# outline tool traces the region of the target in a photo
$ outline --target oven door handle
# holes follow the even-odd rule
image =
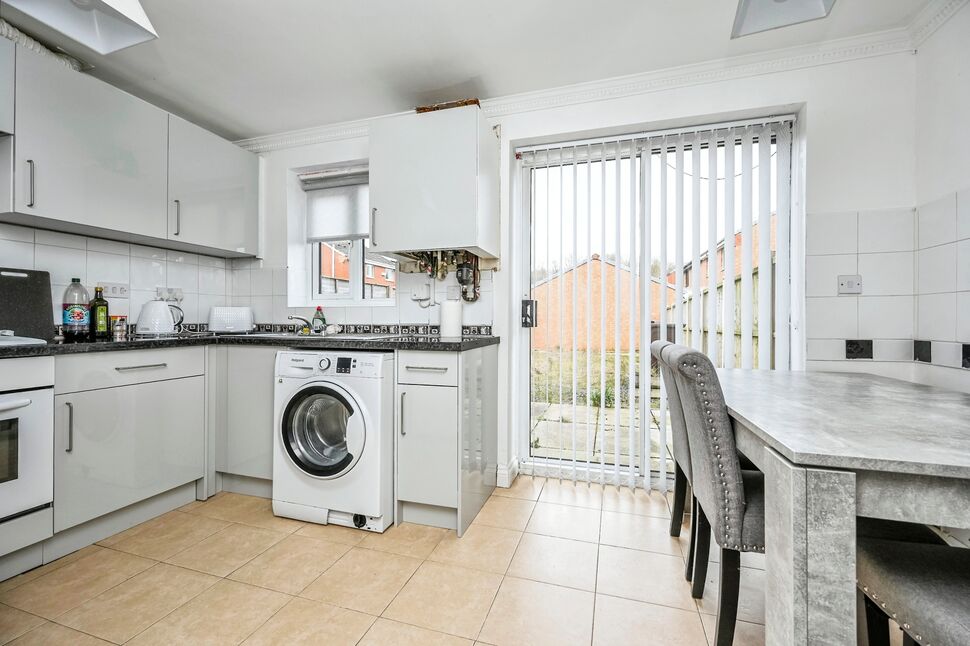
[[[5,412],[15,410],[26,407],[32,404],[32,399],[22,399],[4,403],[0,403],[0,412]]]

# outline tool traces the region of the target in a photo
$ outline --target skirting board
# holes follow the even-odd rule
[[[272,480],[263,479],[225,473],[220,473],[221,479],[221,485],[220,490],[240,494],[272,499]]]
[[[513,458],[507,465],[499,465],[497,469],[497,481],[496,483],[498,487],[506,488],[511,487],[512,483],[519,472],[519,464],[517,458]]]

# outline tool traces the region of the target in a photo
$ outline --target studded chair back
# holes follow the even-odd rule
[[[684,411],[690,447],[694,494],[711,523],[715,540],[722,547],[737,550],[742,549],[742,524],[745,512],[744,484],[735,441],[734,430],[714,366],[705,354],[684,346],[674,345],[666,350],[665,356],[675,375]]]
[[[689,443],[685,418],[674,374],[663,355],[664,349],[675,345],[665,340],[652,341],[650,348],[652,354],[657,360],[666,392],[670,417],[674,458],[685,475],[688,482],[692,482],[692,474]]]

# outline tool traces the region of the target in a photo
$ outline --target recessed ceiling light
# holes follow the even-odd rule
[[[140,43],[157,38],[157,34],[138,0],[30,0],[3,0],[0,4],[9,6],[101,54],[107,54]]]
[[[738,7],[732,31],[732,39],[756,33],[827,17],[836,0],[739,0]]]

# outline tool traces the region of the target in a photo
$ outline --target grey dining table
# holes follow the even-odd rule
[[[733,369],[718,371],[730,415],[734,421],[738,449],[764,472],[766,494],[765,625],[767,646],[856,644],[856,516],[862,516],[970,529],[970,394],[867,374]]]

